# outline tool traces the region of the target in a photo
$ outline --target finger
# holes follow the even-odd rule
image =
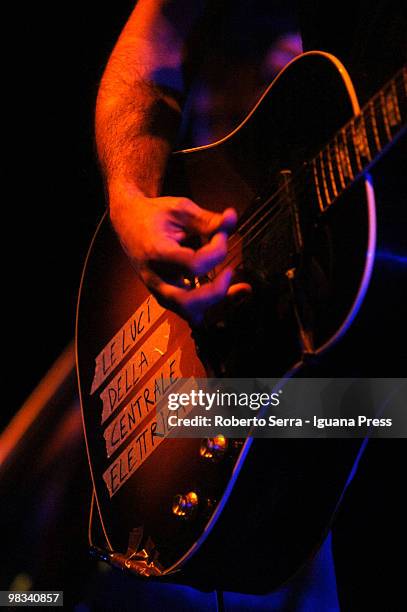
[[[227,301],[232,304],[236,305],[242,302],[252,294],[253,290],[252,286],[248,283],[244,282],[238,282],[240,283],[235,283],[231,285],[228,289],[226,296]]]
[[[179,296],[181,301],[180,305],[185,316],[192,325],[199,325],[202,321],[207,310],[212,306],[220,302],[225,296],[231,281],[233,272],[230,267],[218,275],[212,283],[207,283],[191,291],[183,292]]]
[[[180,245],[176,240],[168,239],[166,240],[162,240],[159,248],[152,254],[150,256],[148,260],[150,264],[159,263],[165,266],[171,265],[176,266],[186,273],[192,273],[192,269],[191,264],[193,260],[195,253],[194,249]]]
[[[206,274],[222,262],[223,262],[227,254],[227,235],[221,231],[213,236],[210,241],[196,251],[187,247],[181,246],[175,241],[166,241],[161,245],[161,249],[155,254],[154,258],[150,258],[150,264],[155,262],[165,265],[171,264],[176,266],[182,270],[182,272],[195,276],[201,276]]]
[[[232,276],[232,269],[228,268],[218,275],[212,283],[205,284],[198,288],[190,290],[176,287],[164,281],[153,273],[149,273],[148,278],[143,278],[147,285],[156,297],[160,304],[175,311],[195,325],[201,323],[206,310],[211,306],[217,303],[224,298],[229,287]]]
[[[190,290],[191,284],[186,285],[186,279],[179,277],[166,277],[155,271],[150,268],[146,268],[140,272],[141,279],[157,300],[159,304],[180,314],[177,305],[173,299],[170,291],[170,287],[176,288],[177,287],[187,291]]]
[[[219,231],[226,232],[229,236],[237,224],[237,213],[233,208],[229,208],[221,213],[209,211],[200,207],[190,200],[183,199],[178,211],[181,216],[187,230],[200,235],[208,237]]]
[[[200,248],[195,251],[191,263],[191,271],[196,276],[202,276],[208,273],[224,261],[227,255],[227,235],[222,232],[215,234],[210,240],[210,241]]]
[[[238,282],[240,283],[235,283],[230,286],[227,292],[227,297],[236,298],[250,295],[253,291],[252,287],[249,283],[243,282]]]
[[[181,296],[183,306],[191,315],[201,313],[203,315],[206,309],[222,300],[225,296],[230,285],[233,272],[232,268],[227,268],[216,277],[213,282],[203,284],[198,288],[183,293],[182,298]]]
[[[209,237],[218,232],[224,232],[229,235],[233,232],[237,222],[237,212],[232,208],[228,208],[222,213],[215,213],[201,208],[194,217],[190,219],[188,229],[201,235]]]

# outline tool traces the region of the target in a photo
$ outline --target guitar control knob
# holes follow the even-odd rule
[[[172,508],[172,513],[176,516],[187,519],[191,518],[196,510],[199,503],[198,494],[191,490],[188,494],[179,494],[175,496],[173,501]]]
[[[227,449],[228,445],[228,440],[221,434],[220,434],[212,438],[207,438],[202,440],[200,448],[200,454],[202,458],[207,459],[213,461],[219,461],[224,455]]]

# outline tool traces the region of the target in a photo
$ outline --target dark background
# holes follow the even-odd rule
[[[4,426],[74,334],[75,308],[82,266],[91,237],[104,208],[103,188],[95,160],[93,138],[93,114],[97,85],[107,58],[134,2],[124,1],[113,4],[90,2],[23,4],[3,9],[3,119],[2,126],[3,164],[3,284],[3,350],[6,366],[2,374],[3,397],[0,426]],[[345,610],[402,610],[404,599],[405,563],[399,560],[405,553],[406,540],[405,467],[405,440],[372,441],[339,518],[334,536],[339,578]],[[380,167],[390,174],[392,163],[402,163],[394,157]]]
[[[6,277],[3,281],[3,302],[6,306],[5,331],[12,334],[7,351],[7,373],[4,379],[10,392],[7,404],[2,411],[0,423],[4,425],[74,335],[75,308],[82,266],[92,234],[104,209],[103,191],[95,160],[93,138],[93,115],[98,81],[110,51],[131,8],[133,2],[120,2],[113,10],[111,4],[70,2],[67,6],[46,2],[35,5],[19,6],[3,15],[3,29],[6,36],[2,63],[9,80],[4,90],[3,137],[6,133],[3,193],[3,267]]]

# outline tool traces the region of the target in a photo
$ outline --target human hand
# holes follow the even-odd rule
[[[225,260],[227,253],[227,238],[234,229],[237,218],[236,212],[230,207],[222,213],[214,213],[202,208],[187,198],[175,197],[162,197],[150,198],[136,190],[121,187],[110,192],[110,214],[113,225],[125,251],[145,284],[161,305],[174,311],[194,325],[201,323],[207,309],[222,300],[228,291],[232,275],[232,269],[227,267],[211,281],[195,288],[188,280],[206,275]],[[198,239],[199,245],[196,249],[186,245],[187,240]]]

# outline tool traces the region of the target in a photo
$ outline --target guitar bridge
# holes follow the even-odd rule
[[[93,545],[90,549],[90,554],[100,560],[108,563],[112,566],[122,570],[123,571],[128,571],[135,574],[148,577],[153,576],[160,576],[163,574],[163,570],[157,561],[151,561],[148,552],[144,549],[129,556],[119,553],[104,550]]]
[[[91,546],[90,550],[90,554],[100,560],[108,563],[112,566],[144,577],[159,576],[163,574],[163,568],[158,562],[158,551],[156,550],[151,538],[148,538],[144,546],[141,550],[137,550],[143,535],[143,527],[132,530],[129,535],[129,541],[128,548],[125,554],[112,551],[108,551],[96,546]]]

